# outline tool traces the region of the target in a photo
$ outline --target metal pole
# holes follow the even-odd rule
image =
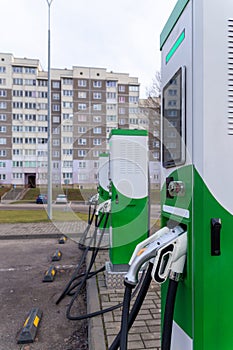
[[[47,208],[47,214],[49,219],[52,220],[52,146],[51,125],[51,74],[50,59],[51,61],[50,52],[50,45],[51,47],[50,38],[50,8],[53,0],[46,0],[48,5],[48,165],[47,190],[48,190],[47,197],[48,197],[47,202],[48,203]]]

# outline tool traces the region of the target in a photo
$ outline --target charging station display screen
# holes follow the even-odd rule
[[[176,166],[185,163],[185,79],[185,67],[181,67],[173,76],[165,86],[163,89],[163,143],[162,153],[163,165],[166,168]]]

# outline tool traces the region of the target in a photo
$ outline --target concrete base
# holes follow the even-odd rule
[[[105,273],[106,287],[110,289],[120,289],[124,288],[124,278],[127,271],[113,271],[113,267],[111,263],[109,261],[105,263]]]

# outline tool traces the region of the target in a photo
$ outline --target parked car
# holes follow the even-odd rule
[[[47,195],[43,194],[39,194],[36,199],[36,204],[47,204]]]
[[[68,203],[67,196],[63,194],[58,194],[56,198],[56,199],[55,203],[58,204],[66,204]]]

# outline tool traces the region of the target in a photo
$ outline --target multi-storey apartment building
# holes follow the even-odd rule
[[[99,154],[107,150],[108,146],[107,142],[108,136],[112,128],[128,128],[149,127],[145,116],[138,113],[139,93],[140,92],[138,78],[132,77],[124,73],[107,72],[106,68],[79,67],[75,66],[71,69],[51,69],[51,113],[52,177],[54,185],[68,184],[83,187],[89,187],[96,183]],[[0,185],[9,184],[29,186],[47,185],[48,151],[48,74],[42,68],[38,59],[16,58],[11,54],[1,53],[0,58]]]

